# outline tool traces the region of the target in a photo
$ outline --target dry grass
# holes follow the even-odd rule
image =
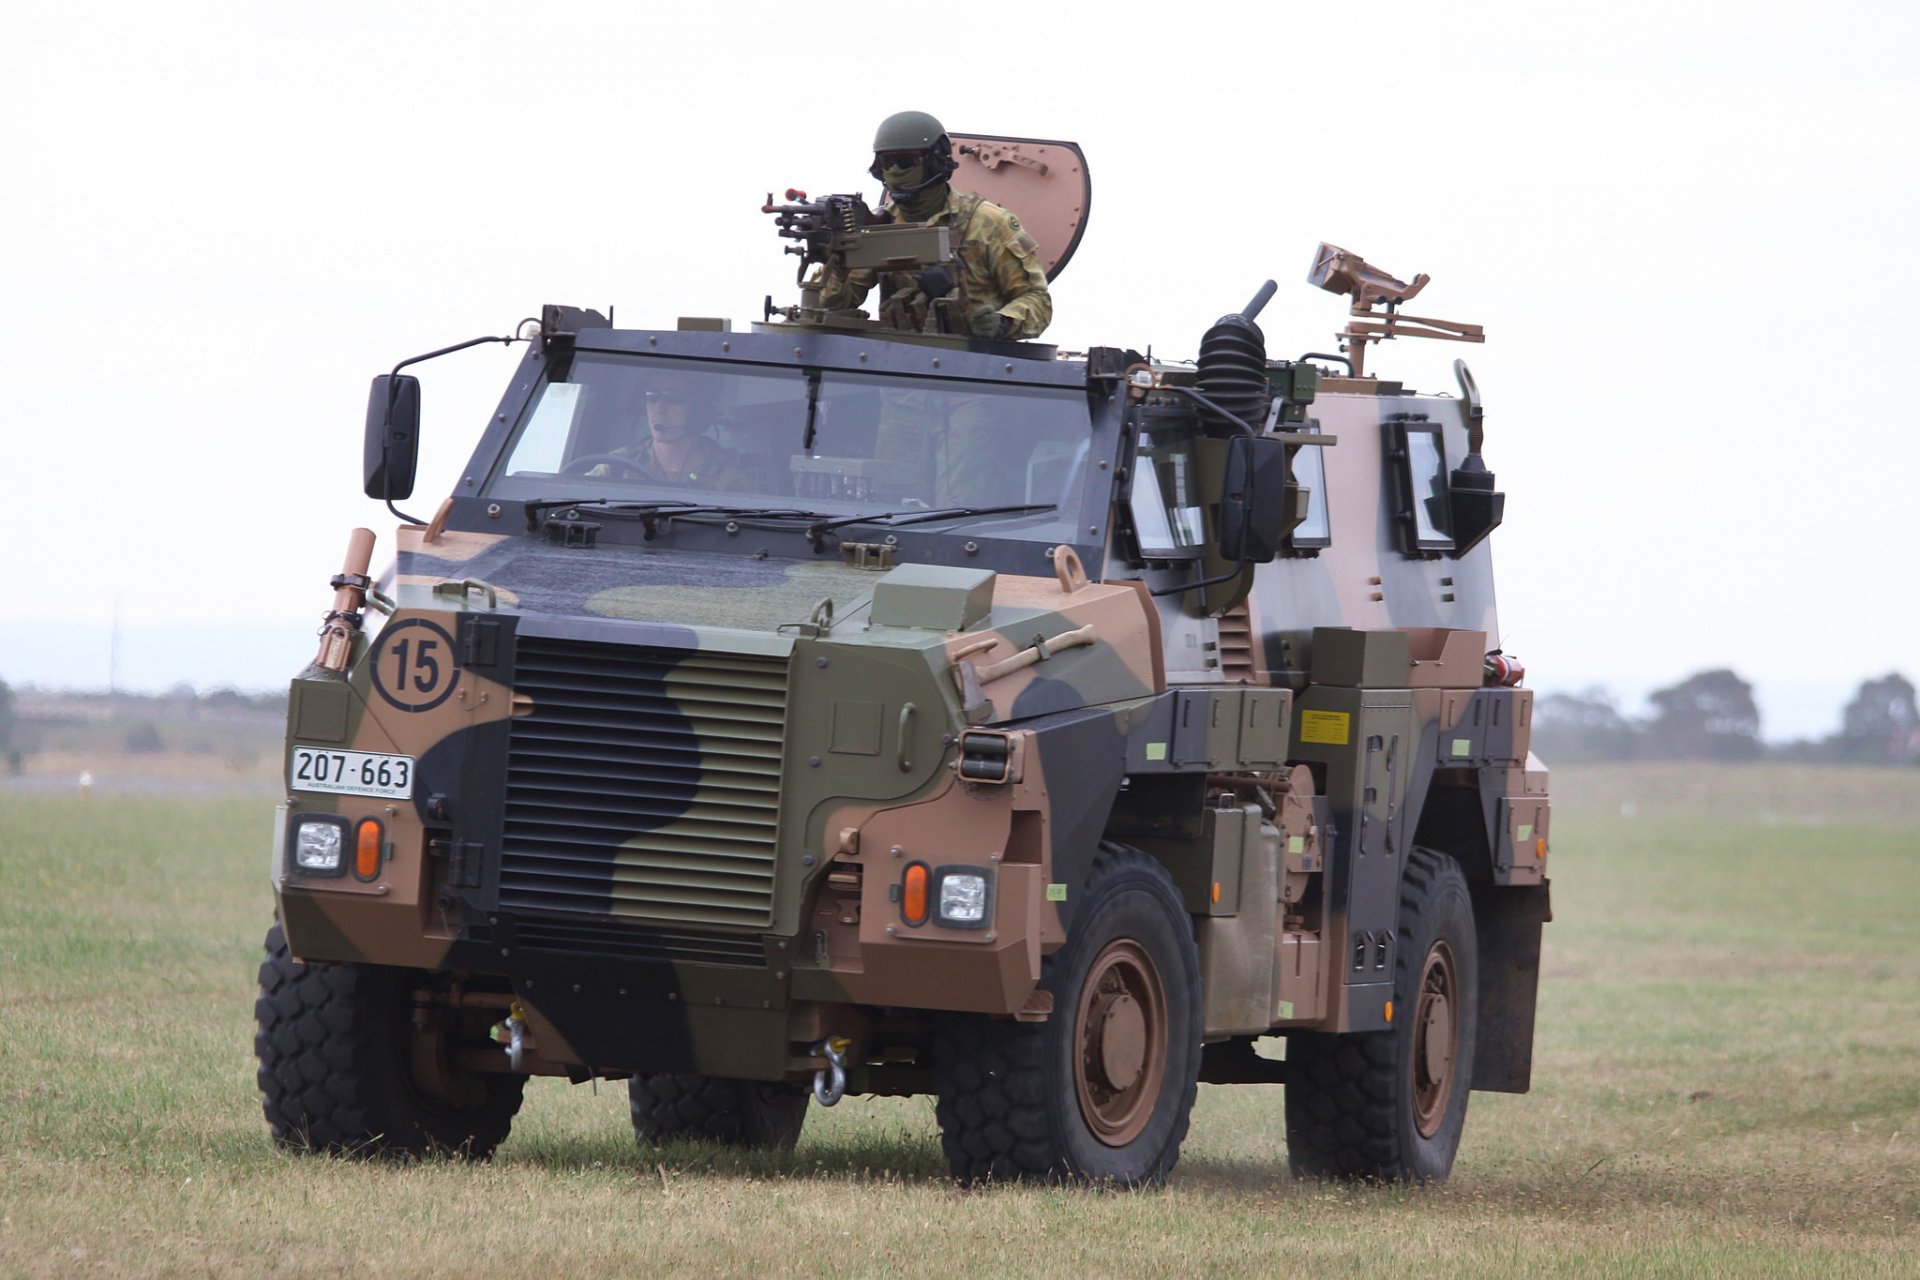
[[[1533,1093],[1476,1096],[1454,1180],[1417,1191],[1296,1183],[1286,1176],[1279,1091],[1204,1087],[1183,1160],[1165,1191],[1132,1195],[1029,1187],[960,1192],[945,1178],[928,1101],[855,1099],[813,1116],[791,1157],[740,1156],[693,1148],[642,1154],[627,1135],[624,1090],[535,1081],[520,1125],[492,1164],[371,1165],[280,1155],[267,1143],[252,1082],[250,992],[265,915],[269,807],[256,799],[0,794],[0,1275],[618,1274],[996,1273],[1420,1275],[1914,1275],[1920,1267],[1920,818],[1911,811],[1909,776],[1756,768],[1669,775],[1604,769],[1562,776],[1553,868],[1557,919],[1549,928]]]

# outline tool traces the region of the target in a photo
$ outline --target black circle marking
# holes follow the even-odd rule
[[[445,702],[458,683],[454,641],[444,628],[424,618],[410,618],[381,630],[372,664],[372,684],[383,699],[400,710],[412,713],[429,711]]]

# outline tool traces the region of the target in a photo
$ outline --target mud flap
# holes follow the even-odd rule
[[[1473,887],[1480,976],[1478,1035],[1471,1088],[1483,1091],[1522,1093],[1529,1091],[1541,943],[1541,926],[1551,919],[1548,885],[1502,888],[1479,883]]]

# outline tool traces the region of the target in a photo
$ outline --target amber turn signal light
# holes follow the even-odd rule
[[[355,832],[355,850],[353,867],[355,876],[362,881],[371,881],[377,878],[381,868],[382,852],[382,830],[377,818],[363,818],[357,825]]]
[[[927,864],[918,862],[909,865],[904,872],[902,899],[902,916],[908,925],[920,925],[925,923],[929,914],[929,896],[930,870]]]

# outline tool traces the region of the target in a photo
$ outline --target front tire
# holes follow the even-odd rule
[[[797,1085],[708,1076],[695,1073],[658,1073],[633,1076],[629,1081],[630,1109],[636,1140],[645,1147],[683,1140],[703,1141],[740,1148],[788,1151],[796,1145],[807,1113],[809,1094]]]
[[[1169,874],[1154,860],[1132,849],[1104,842],[1089,874],[1083,906],[1064,946],[1046,960],[1041,985],[1054,996],[1054,1011],[1043,1024],[957,1015],[948,1020],[936,1045],[937,1116],[952,1176],[965,1186],[981,1180],[1062,1179],[1130,1187],[1161,1182],[1176,1162],[1196,1094],[1202,1032],[1199,963],[1191,922]]]
[[[1451,1170],[1465,1122],[1477,1029],[1477,952],[1473,912],[1467,883],[1456,862],[1441,853],[1415,847],[1402,880],[1393,994],[1394,1024],[1388,1031],[1349,1034],[1295,1033],[1288,1038],[1285,1102],[1290,1164],[1296,1176],[1418,1182],[1446,1179]]]
[[[406,970],[354,963],[299,963],[293,960],[278,923],[265,936],[266,957],[259,971],[255,1046],[264,1112],[275,1142],[293,1151],[418,1156],[438,1152],[485,1160],[507,1136],[522,1099],[524,1076],[506,1073],[448,1076],[438,1091],[424,1085],[415,1072],[414,988],[425,976]]]

